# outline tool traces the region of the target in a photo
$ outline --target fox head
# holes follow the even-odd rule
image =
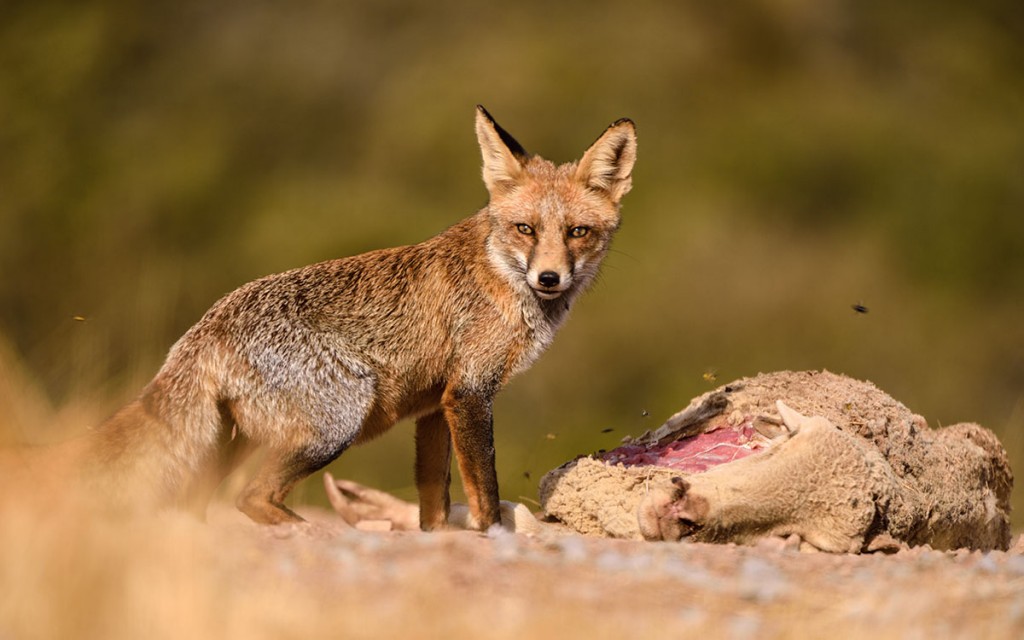
[[[553,300],[581,290],[596,276],[599,265],[620,222],[620,200],[631,189],[631,175],[636,156],[636,134],[633,122],[627,119],[616,120],[587,150],[578,162],[556,165],[538,156],[528,154],[516,140],[497,124],[483,107],[477,106],[476,131],[483,158],[483,179],[491,197],[485,214],[490,217],[491,230],[488,242],[488,255],[493,264],[517,288],[528,290],[542,300]]]

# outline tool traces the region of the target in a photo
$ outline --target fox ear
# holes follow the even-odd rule
[[[584,154],[577,166],[576,177],[589,187],[606,192],[615,204],[631,189],[631,174],[636,158],[637,141],[634,123],[628,119],[620,119],[611,125]]]
[[[508,190],[516,181],[529,155],[521,145],[509,134],[497,124],[484,107],[477,105],[476,121],[475,128],[483,159],[483,180],[489,192],[493,195]]]

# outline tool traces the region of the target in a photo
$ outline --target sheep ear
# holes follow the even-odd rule
[[[521,145],[508,133],[498,125],[484,107],[477,105],[475,128],[483,159],[483,180],[492,197],[497,194],[506,192],[517,184],[523,169],[523,165],[530,156]]]
[[[611,125],[584,154],[578,164],[576,172],[577,178],[589,187],[606,193],[611,201],[617,204],[631,188],[631,174],[636,158],[637,141],[634,123],[628,119],[620,119]]]
[[[785,425],[789,431],[790,435],[796,435],[808,418],[786,405],[782,400],[777,400],[776,406]]]

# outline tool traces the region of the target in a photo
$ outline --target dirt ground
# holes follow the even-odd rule
[[[225,505],[214,505],[207,525],[179,513],[126,522],[85,521],[70,510],[5,509],[0,526],[0,638],[309,638],[313,637],[520,638],[682,637],[696,633],[735,638],[798,637],[959,637],[1020,638],[1024,632],[1024,550],[1019,542],[1010,552],[944,553],[921,548],[892,555],[838,555],[799,553],[782,542],[749,547],[688,543],[652,543],[545,534],[534,537],[504,533],[363,532],[344,527],[333,511],[305,511],[313,527],[258,527]]]

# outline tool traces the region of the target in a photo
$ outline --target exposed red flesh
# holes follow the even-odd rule
[[[624,445],[601,455],[601,459],[612,464],[620,463],[626,466],[639,466],[650,465],[675,469],[688,474],[701,473],[713,467],[745,457],[765,448],[768,441],[754,429],[749,419],[736,426],[724,426],[715,430],[674,441],[662,446],[638,445]]]

